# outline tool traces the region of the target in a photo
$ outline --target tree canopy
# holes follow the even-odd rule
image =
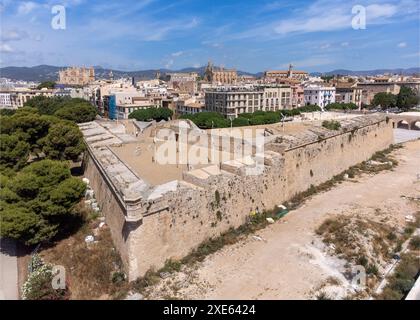
[[[409,87],[402,86],[398,95],[393,95],[395,94],[383,92],[377,93],[372,101],[372,106],[381,106],[382,109],[386,109],[394,107],[397,107],[403,110],[408,110],[418,105],[419,101],[419,97],[414,90]]]
[[[33,108],[38,110],[39,113],[43,115],[54,115],[60,118],[73,121],[79,123],[87,122],[92,121],[95,119],[97,112],[95,108],[87,101],[79,98],[59,97],[52,97],[38,96],[33,98],[26,102],[24,106]]]
[[[408,110],[414,107],[419,104],[419,98],[415,91],[408,87],[404,86],[402,86],[399,93],[396,98],[396,105],[400,108],[404,110]]]
[[[200,113],[185,115],[181,116],[182,119],[188,119],[192,121],[199,127],[204,129],[219,128],[225,128],[230,126],[230,122],[226,119],[220,114],[216,112],[200,112]]]
[[[10,178],[3,177],[3,183],[0,195],[0,200],[1,204],[0,209],[1,237],[7,237],[18,240],[28,245],[33,244],[52,239],[63,225],[65,218],[74,214],[73,209],[74,205],[82,198],[86,188],[85,184],[80,180],[71,176],[67,163],[51,160],[44,160],[32,163]]]
[[[322,111],[317,105],[309,105],[303,107],[292,109],[286,109],[278,111],[257,111],[253,113],[245,113],[239,114],[237,118],[232,121],[232,126],[234,127],[258,125],[271,124],[281,122],[282,116],[293,116],[301,114],[303,112],[307,112]],[[214,112],[200,112],[193,115],[189,114],[181,116],[181,119],[188,119],[194,122],[199,127],[203,129],[220,128],[226,128],[231,126],[231,121],[225,118],[220,113]]]
[[[137,110],[129,114],[129,118],[131,119],[135,119],[139,121],[150,121],[154,120],[159,121],[164,120],[168,120],[172,118],[173,114],[172,110],[171,110],[167,108],[156,108],[153,107],[145,109]]]
[[[76,122],[77,123],[81,123],[88,122],[94,120],[97,114],[95,108],[88,104],[84,103],[77,103],[73,105],[66,105],[55,112],[54,115],[60,118]]]
[[[83,137],[78,127],[70,123],[59,122],[50,126],[49,130],[47,135],[39,141],[42,146],[42,150],[48,158],[52,159],[63,160],[77,160],[80,154],[85,150],[85,146],[83,141]]]
[[[54,116],[40,115],[37,109],[25,107],[17,111],[14,115],[0,117],[0,125],[1,141],[5,143],[0,147],[2,152],[0,159],[0,166],[13,167],[17,165],[16,170],[25,164],[29,156],[29,152],[35,153],[44,152],[47,158],[63,160],[76,160],[85,148],[82,135],[79,129],[73,122],[60,119]]]
[[[87,121],[96,115],[95,109],[80,99],[56,98],[52,99],[42,98],[35,98],[26,106],[17,110],[12,114],[1,114],[0,120],[0,237],[8,237],[29,245],[52,239],[61,231],[75,224],[71,219],[75,217],[74,207],[81,199],[85,191],[86,185],[79,179],[71,176],[68,162],[55,160],[77,160],[85,148],[82,135],[75,121]]]
[[[1,166],[9,167],[14,169],[18,169],[23,167],[26,163],[28,159],[30,152],[30,145],[26,141],[20,140],[18,136],[14,135],[4,134],[0,134],[0,155],[1,153],[0,162]]]
[[[37,86],[38,91],[39,90],[43,88],[52,89],[54,88],[56,83],[53,81],[45,81],[41,83]]]
[[[327,110],[357,110],[358,108],[356,104],[352,103],[331,103],[324,108]]]
[[[396,105],[396,96],[391,93],[381,92],[375,95],[372,101],[372,105],[375,106],[379,106],[383,109],[386,109],[397,106]]]

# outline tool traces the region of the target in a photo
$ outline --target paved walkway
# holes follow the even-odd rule
[[[14,242],[6,240],[1,240],[0,243],[0,300],[16,300],[19,298],[18,291],[18,277],[17,266],[16,245]]]
[[[420,131],[416,130],[398,129],[394,129],[394,135],[395,143],[400,143],[412,140],[416,140],[416,139],[420,138]]]

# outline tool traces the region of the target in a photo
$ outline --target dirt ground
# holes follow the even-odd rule
[[[325,246],[315,232],[319,225],[328,218],[337,215],[358,215],[375,221],[380,211],[383,219],[397,228],[405,228],[405,216],[420,211],[420,203],[401,196],[420,196],[420,140],[404,144],[404,148],[395,151],[394,155],[400,164],[391,171],[385,171],[378,174],[358,177],[356,181],[346,181],[329,191],[314,196],[306,201],[304,205],[291,212],[284,218],[242,241],[221,250],[207,257],[203,262],[192,267],[184,267],[181,271],[162,281],[148,292],[147,299],[166,299],[170,298],[193,299],[301,299],[314,298],[314,293],[333,278],[335,282],[346,281],[340,271],[346,262],[327,254]]]

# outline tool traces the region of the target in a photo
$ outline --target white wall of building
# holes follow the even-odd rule
[[[310,86],[305,88],[304,89],[305,105],[311,104],[312,105],[317,105],[322,108],[323,108],[329,104],[334,103],[335,103],[335,97],[336,91],[335,87]]]

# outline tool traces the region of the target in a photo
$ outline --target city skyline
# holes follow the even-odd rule
[[[335,69],[364,70],[391,68],[407,68],[420,66],[419,5],[415,0],[359,1],[349,1],[345,3],[328,0],[287,2],[283,1],[233,1],[226,3],[184,0],[176,3],[162,0],[121,1],[117,3],[108,1],[67,0],[60,3],[51,0],[39,1],[16,1],[2,0],[0,8],[3,22],[0,66],[69,65],[94,65],[126,71],[165,68],[174,70],[205,65],[210,58],[215,64],[253,73],[269,69],[285,69],[290,62],[298,69],[303,69],[313,72],[327,71]],[[66,29],[55,30],[51,26],[51,7],[61,3],[66,9]],[[366,29],[355,30],[352,26],[353,8],[359,4],[366,9]]]

